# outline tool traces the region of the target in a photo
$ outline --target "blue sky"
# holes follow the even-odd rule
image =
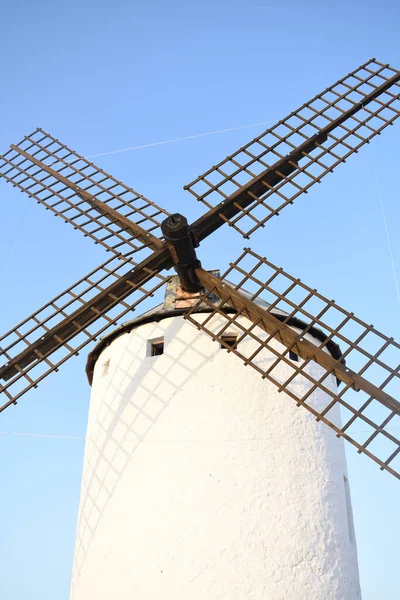
[[[397,1],[366,2],[260,1],[168,2],[42,1],[38,3],[16,0],[3,6],[0,33],[2,68],[0,151],[40,125],[84,156],[281,118],[372,56],[400,69],[399,9]],[[290,207],[251,240],[251,247],[385,332],[400,340],[400,312],[379,200],[379,190],[384,204],[395,264],[400,264],[400,239],[396,235],[400,221],[397,184],[399,122]],[[64,600],[68,599],[84,444],[83,440],[0,434],[2,496],[1,500],[0,597],[6,600]],[[105,259],[102,250],[5,183],[0,181],[2,232],[0,240],[0,330],[5,331]],[[201,208],[181,186],[262,131],[261,126],[95,158],[99,165],[168,210],[178,210],[193,219],[201,214]],[[393,600],[398,597],[397,560],[400,529],[398,514],[398,482],[349,448],[348,459],[363,595],[364,600]],[[0,430],[84,438],[90,390],[84,376],[85,355],[81,355],[1,415]],[[205,268],[225,268],[229,260],[237,258],[245,242],[230,230],[203,245],[201,258]]]

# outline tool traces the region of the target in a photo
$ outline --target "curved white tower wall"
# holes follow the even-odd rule
[[[96,361],[90,407],[72,585],[71,600],[358,600],[360,596],[356,550],[347,481],[343,441],[306,411],[253,370],[178,315],[138,326],[114,339]],[[148,357],[150,341],[164,338],[164,355]]]

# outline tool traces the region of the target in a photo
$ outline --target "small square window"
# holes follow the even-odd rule
[[[162,340],[151,341],[150,352],[150,356],[153,356],[151,357],[162,355],[164,352],[164,340],[162,339]]]
[[[289,350],[289,356],[290,360],[295,361],[293,362],[298,362],[299,358],[297,354],[291,350]]]
[[[236,348],[237,336],[233,335],[223,335],[221,338],[221,349],[227,349],[226,346],[228,346],[232,348]]]

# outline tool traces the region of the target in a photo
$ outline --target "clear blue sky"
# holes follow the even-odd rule
[[[3,4],[0,31],[2,89],[0,99],[1,115],[0,150],[40,126],[85,155],[282,118],[305,101],[371,57],[400,68],[399,7],[395,0],[365,1],[192,1],[48,1],[32,2],[17,0]],[[400,340],[400,314],[378,195],[377,179],[384,203],[395,263],[400,265],[398,174],[400,122],[395,125],[277,218],[273,218],[251,244],[253,248],[390,335]],[[68,600],[84,444],[82,440],[0,435],[2,494],[1,498],[0,597],[5,600]],[[0,181],[2,228],[0,243],[0,328],[3,332],[104,260],[102,250],[5,183]],[[398,600],[399,482],[349,448],[348,458],[363,595],[364,600]],[[255,128],[162,145],[96,159],[99,165],[166,208],[183,212],[190,218],[200,215],[200,207],[181,186],[261,131]],[[1,416],[0,430],[84,437],[89,397],[82,354]],[[206,268],[223,268],[242,251],[243,240],[232,231],[225,231],[222,238],[204,244],[201,259]]]

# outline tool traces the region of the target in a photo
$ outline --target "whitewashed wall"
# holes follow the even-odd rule
[[[96,364],[89,415],[71,594],[71,600],[331,600],[356,600],[360,599],[356,550],[344,480],[347,476],[343,444],[330,430],[256,373],[180,316],[144,325],[116,339],[103,351]],[[147,357],[149,340],[165,337],[165,353],[158,357]]]

